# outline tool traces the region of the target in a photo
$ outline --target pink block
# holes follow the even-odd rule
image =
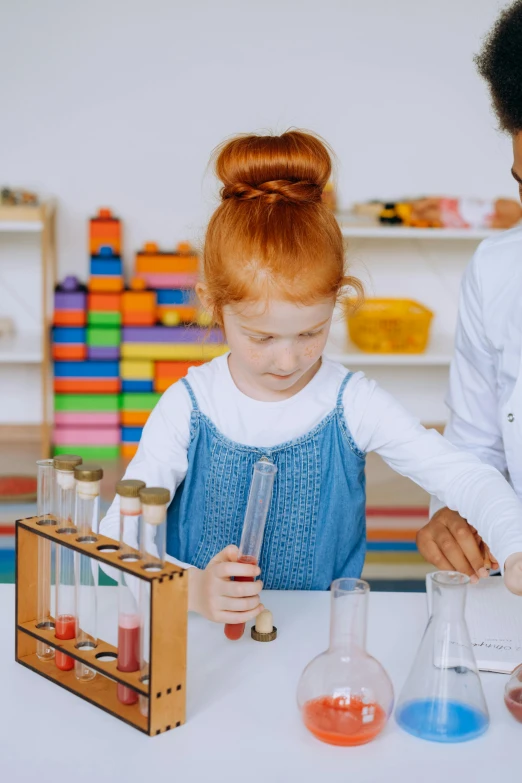
[[[54,415],[54,422],[56,427],[117,427],[120,423],[120,414],[117,412],[79,412],[57,411]]]
[[[180,273],[174,274],[152,273],[141,273],[136,276],[143,279],[149,288],[191,288],[195,286],[199,279],[198,273]]]
[[[81,428],[55,428],[53,434],[53,443],[58,446],[67,445],[116,445],[120,443],[121,439],[121,432],[120,428]]]

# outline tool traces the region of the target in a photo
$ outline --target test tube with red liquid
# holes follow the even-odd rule
[[[156,487],[140,489],[139,494],[142,506],[140,537],[140,552],[143,562],[143,570],[148,571],[159,571],[163,570],[166,554],[166,534],[167,508],[170,501],[170,493],[168,489]],[[150,679],[150,582],[140,579],[140,678],[143,683],[149,683]],[[144,716],[148,716],[149,698],[140,694],[139,701],[140,711]]]
[[[84,554],[78,554],[76,562],[76,647],[84,652],[95,649],[97,645],[97,602],[98,562]],[[75,468],[76,489],[75,520],[78,536],[78,542],[86,544],[95,544],[99,518],[99,506],[100,484],[104,472],[101,467],[86,464]],[[77,659],[75,663],[75,677],[81,682],[88,682],[96,677],[96,671]]]
[[[117,670],[124,672],[134,672],[140,670],[140,626],[139,601],[139,578],[121,571],[119,576],[118,595],[118,647]],[[140,490],[146,486],[144,481],[125,479],[118,483],[116,489],[120,502],[120,559],[129,562],[139,560],[134,551],[137,547],[141,509]],[[138,693],[127,686],[117,683],[117,697],[121,704],[132,705],[138,701]]]
[[[75,553],[67,547],[56,545],[56,595],[55,618],[55,637],[59,640],[74,640],[76,635],[75,574]],[[76,480],[74,474],[75,468],[82,463],[82,457],[75,455],[61,455],[54,458],[54,514],[59,532],[77,532],[74,523],[75,495]],[[63,671],[68,671],[74,669],[74,659],[64,653],[57,650],[55,654],[55,661],[57,668]]]
[[[50,603],[51,599],[51,560],[52,546],[50,541],[42,537],[38,537],[38,580],[37,603],[37,629],[50,630],[54,628],[54,624],[51,619]],[[39,518],[39,524],[44,526],[54,524],[55,520],[52,513],[53,509],[53,492],[54,472],[52,459],[37,460],[37,514]],[[42,661],[48,661],[54,658],[55,650],[45,642],[37,640],[36,655]]]
[[[259,561],[265,526],[272,495],[275,476],[277,472],[277,468],[267,457],[263,457],[254,464],[252,479],[239,550],[238,563],[257,565]],[[237,624],[226,624],[224,630],[226,637],[230,640],[239,640],[244,633],[245,623]],[[249,577],[234,577],[234,581],[254,581]]]

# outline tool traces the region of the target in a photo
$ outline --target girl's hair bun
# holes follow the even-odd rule
[[[250,135],[237,137],[225,143],[217,151],[215,168],[217,176],[224,183],[221,192],[223,200],[234,199],[245,201],[260,199],[268,205],[278,202],[309,203],[319,202],[324,188],[330,177],[332,167],[330,155],[325,143],[311,134],[300,131],[290,131],[278,136],[266,136]]]

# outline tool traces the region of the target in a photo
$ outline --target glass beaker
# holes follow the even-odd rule
[[[513,671],[505,687],[504,695],[504,699],[506,706],[516,720],[522,723],[522,664],[520,664]]]
[[[401,693],[396,710],[396,720],[399,726],[412,735],[428,740],[442,742],[461,742],[480,736],[489,727],[489,717],[464,613],[467,587],[470,578],[462,573],[441,571],[431,574],[433,603],[431,615],[410,673]]]
[[[382,731],[392,711],[394,695],[391,681],[381,664],[366,652],[366,633],[369,586],[365,581],[351,578],[340,578],[331,584],[331,594],[330,647],[309,663],[301,676],[297,691],[297,698],[305,727],[319,740],[334,745],[351,746],[363,744],[372,740]]]

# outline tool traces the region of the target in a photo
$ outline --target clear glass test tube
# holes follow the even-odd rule
[[[75,565],[74,552],[66,547],[56,545],[56,595],[55,618],[55,635],[58,640],[70,640],[75,638],[76,632],[75,599]],[[82,461],[82,457],[75,455],[61,455],[53,459],[54,471],[54,513],[59,531],[75,531],[74,525],[75,483],[74,470]],[[60,651],[56,651],[55,660],[57,668],[64,671],[72,670],[75,660]]]
[[[266,456],[254,464],[252,479],[239,549],[238,563],[255,565],[259,562],[263,540],[266,521],[271,501],[275,476],[277,472],[277,468]],[[241,638],[244,632],[245,623],[225,624],[224,632],[228,639],[235,641]],[[254,581],[248,577],[235,577],[233,581]]]
[[[119,575],[118,596],[118,652],[117,667],[119,671],[134,672],[140,670],[140,635],[139,578],[121,571]],[[120,481],[115,488],[120,500],[120,558],[129,562],[139,559],[132,550],[137,549],[141,508],[139,493],[145,486],[145,482],[130,479]],[[118,683],[117,688],[117,698],[122,704],[131,705],[138,701],[138,694],[130,688]]]
[[[84,554],[77,554],[76,561],[76,647],[84,652],[95,649],[97,645],[97,602],[98,562]],[[77,540],[81,543],[95,543],[99,517],[99,506],[100,484],[104,472],[100,467],[92,465],[83,465],[75,469],[76,487],[75,520],[78,536]],[[91,681],[96,675],[96,671],[79,661],[75,661],[75,676],[80,681]]]
[[[51,570],[52,542],[42,537],[38,537],[38,579],[37,602],[37,628],[51,631],[54,627],[51,617],[51,585],[52,581]],[[46,526],[55,522],[52,512],[53,508],[53,482],[54,476],[52,459],[37,460],[37,514],[39,518],[39,524]],[[54,658],[55,650],[45,642],[37,641],[36,652],[38,658],[43,661],[48,661]]]
[[[147,571],[161,571],[164,566],[166,551],[166,532],[167,508],[170,501],[170,493],[168,489],[157,488],[147,488],[140,490],[140,496],[142,507],[140,541],[140,551],[143,562],[143,568]],[[149,683],[150,679],[150,602],[151,598],[150,583],[144,580],[140,580],[140,637],[141,641],[140,658],[140,677],[142,682]],[[148,697],[140,695],[140,711],[144,716],[148,715],[149,703]]]

